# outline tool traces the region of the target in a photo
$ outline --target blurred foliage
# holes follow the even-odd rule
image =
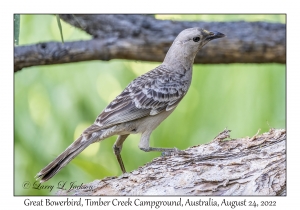
[[[196,15],[189,14],[187,15],[173,15],[169,14],[167,15],[156,15],[157,20],[158,19],[163,19],[179,21],[183,20],[186,21],[210,21],[210,22],[214,21],[218,22],[227,21],[250,21],[248,22],[256,21],[277,22],[281,23],[285,23],[286,21],[286,16],[282,14],[283,15],[273,15],[253,14],[247,14],[249,15],[241,14],[232,14],[222,15],[218,14],[210,15],[212,14]]]
[[[45,189],[24,189],[23,182],[28,181],[33,185],[35,175],[76,139],[84,129],[90,125],[111,100],[121,92],[131,80],[157,66],[158,63],[118,60],[108,62],[96,61],[46,66],[37,66],[24,69],[14,75],[15,80],[14,151],[15,162],[14,167],[14,195],[45,195],[54,194],[60,181],[66,182],[66,188],[73,180],[78,185],[109,176],[119,176],[121,172],[112,150],[112,146],[116,137],[112,137],[102,142],[90,146],[72,161],[61,171],[49,181],[40,186],[54,185],[53,191]],[[247,136],[252,136],[261,128],[261,133],[268,131],[270,127],[285,128],[286,115],[285,111],[286,87],[286,66],[278,64],[223,64],[221,65],[194,65],[193,80],[189,91],[174,113],[159,126],[153,133],[151,137],[151,145],[158,147],[175,147],[182,149],[192,146],[209,142],[221,131],[226,127],[232,129],[231,138],[237,138]],[[47,41],[61,41],[55,15],[21,15],[21,28],[20,45],[30,44]],[[161,154],[156,152],[146,153],[138,149],[139,135],[130,135],[123,146],[122,155],[127,171],[136,169]],[[285,17],[281,15],[183,15],[165,16],[159,15],[159,18],[167,18],[177,20],[229,21],[236,20],[285,22]],[[64,36],[66,41],[90,39],[90,35],[71,26],[62,21],[61,23],[64,30]]]

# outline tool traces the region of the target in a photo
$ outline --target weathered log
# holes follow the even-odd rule
[[[225,138],[229,138],[229,130],[225,129],[209,144],[195,146],[185,150],[186,154],[163,157],[156,158],[151,162],[129,173],[124,174],[119,177],[110,177],[100,180],[96,180],[80,187],[82,188],[69,191],[62,190],[57,192],[58,195],[286,195],[286,131],[283,129],[272,129],[268,132],[260,135],[238,139],[224,140]]]

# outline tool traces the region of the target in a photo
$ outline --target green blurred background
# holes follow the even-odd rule
[[[14,130],[14,195],[53,195],[57,190],[33,189],[34,176],[77,138],[84,129],[94,122],[97,116],[108,104],[116,96],[124,89],[131,80],[157,66],[160,63],[120,60],[113,60],[108,62],[100,61],[92,61],[59,65],[39,66],[26,68],[14,74],[15,101]],[[194,65],[193,79],[189,92],[172,115],[161,124],[153,133],[151,137],[151,146],[162,147],[176,147],[180,149],[185,149],[191,146],[209,142],[221,131],[226,127],[232,130],[231,137],[236,138],[254,135],[261,128],[261,133],[268,131],[270,127],[285,128],[286,66],[282,64],[222,64],[218,65]],[[112,137],[102,142],[91,145],[72,161],[61,171],[43,186],[53,185],[55,189],[60,181],[66,182],[66,188],[73,181],[78,185],[109,176],[119,176],[121,172],[112,150],[113,143],[116,137]],[[20,39],[19,44],[24,45],[47,41],[61,41],[60,35],[55,15],[21,15]],[[285,15],[156,15],[159,19],[217,21],[264,21],[285,23]],[[138,149],[139,135],[130,135],[123,146],[122,155],[127,171],[131,171],[159,156],[158,152],[146,153]],[[91,39],[90,35],[71,26],[62,21],[64,41],[86,40]],[[31,182],[29,189],[24,189],[23,182]]]

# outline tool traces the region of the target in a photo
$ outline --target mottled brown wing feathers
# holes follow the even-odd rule
[[[189,81],[179,77],[184,77],[184,75],[180,74],[176,71],[171,71],[163,66],[158,66],[157,68],[137,78],[130,83],[119,96],[116,97],[97,118],[95,123],[101,127],[117,124],[141,118],[146,116],[159,114],[164,111],[168,111],[176,107],[187,91],[189,86]]]

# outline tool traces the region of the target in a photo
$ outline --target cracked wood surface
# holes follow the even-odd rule
[[[180,31],[192,27],[199,27],[214,31],[219,31],[227,35],[223,39],[212,42],[201,50],[197,55],[195,59],[195,63],[209,64],[230,63],[280,63],[285,64],[286,60],[286,25],[279,23],[257,22],[246,22],[242,21],[230,22],[201,22],[160,20],[148,15],[90,15],[78,14],[76,15],[60,15],[60,18],[72,25],[92,35],[92,40],[67,42],[63,43],[57,42],[48,42],[22,46],[15,46],[14,51],[14,71],[16,72],[26,67],[42,65],[58,64],[94,60],[102,60],[121,59],[162,62],[167,52],[173,41]]]
[[[257,134],[251,138],[247,137],[239,139],[223,140],[230,137],[229,130],[225,129],[210,143],[202,145],[194,146],[185,150],[186,154],[155,158],[153,161],[129,173],[124,174],[119,177],[110,177],[100,180],[96,180],[83,186],[79,189],[68,191],[58,191],[57,195],[211,195],[286,195],[286,131],[283,129],[271,129],[267,132],[260,135]]]

